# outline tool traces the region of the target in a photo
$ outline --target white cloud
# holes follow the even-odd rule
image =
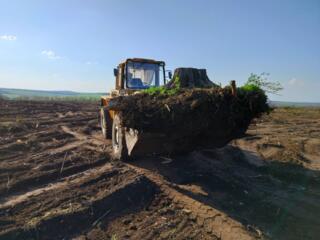
[[[40,53],[43,55],[44,55],[50,59],[54,60],[61,59],[61,57],[57,55],[54,51],[50,50],[44,50]]]
[[[291,78],[289,81],[289,85],[294,86],[300,86],[304,85],[304,81],[294,78]]]
[[[0,38],[0,40],[10,41],[14,41],[18,39],[17,38],[15,35],[1,35]]]
[[[94,62],[90,61],[87,61],[86,64],[89,65],[97,65],[99,63],[94,61],[92,61]]]

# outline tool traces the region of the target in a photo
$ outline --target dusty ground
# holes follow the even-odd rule
[[[97,105],[88,103],[22,102],[2,102],[0,104],[0,239],[319,239],[320,233],[320,109],[277,109],[271,114],[252,124],[245,137],[237,140],[220,149],[207,149],[180,156],[145,158],[125,163],[118,163],[110,161],[110,142],[102,140],[97,119]]]

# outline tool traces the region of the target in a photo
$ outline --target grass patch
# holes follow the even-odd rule
[[[52,91],[34,90],[18,89],[14,89],[0,88],[0,101],[1,99],[8,100],[28,100],[51,101],[60,101],[58,100],[65,101],[95,101],[99,100],[101,95],[105,95],[107,93],[82,93],[70,91]]]
[[[260,89],[257,85],[251,84],[245,84],[244,86],[240,87],[241,90],[246,92],[255,91],[262,91],[261,88]]]
[[[174,95],[178,93],[180,89],[176,88],[172,88],[172,89],[162,86],[160,87],[152,87],[143,91],[145,93],[151,95],[167,95],[169,96]]]
[[[98,96],[67,96],[45,97],[41,96],[31,97],[23,97],[25,96],[15,98],[9,100],[16,101],[55,101],[60,102],[58,101],[65,102],[96,102],[100,100],[100,96],[96,95]]]
[[[148,94],[151,95],[165,95],[169,96],[174,95],[180,92],[181,86],[179,77],[175,77],[174,82],[174,87],[170,88],[169,88],[165,86],[156,87],[152,87],[143,91],[143,92]]]

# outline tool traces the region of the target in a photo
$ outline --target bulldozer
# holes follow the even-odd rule
[[[148,153],[159,153],[159,150],[162,149],[161,144],[165,143],[165,136],[161,134],[155,136],[154,134],[142,133],[134,129],[129,129],[124,126],[122,118],[122,113],[114,110],[110,110],[110,106],[112,106],[112,99],[121,96],[125,97],[129,95],[135,94],[152,87],[158,87],[166,84],[167,80],[172,78],[172,72],[165,70],[165,62],[150,59],[134,58],[129,58],[119,64],[117,68],[114,69],[114,75],[116,79],[115,84],[115,89],[111,91],[110,95],[104,96],[101,97],[100,112],[100,125],[104,139],[112,139],[112,154],[114,159],[121,160],[125,160],[131,157],[141,155]],[[165,147],[164,150],[168,150]]]

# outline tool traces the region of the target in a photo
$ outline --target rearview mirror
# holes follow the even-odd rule
[[[117,77],[118,75],[118,69],[116,68],[114,68],[113,72],[114,70],[114,76]]]
[[[169,70],[168,75],[169,79],[172,79],[172,72],[170,71]]]

